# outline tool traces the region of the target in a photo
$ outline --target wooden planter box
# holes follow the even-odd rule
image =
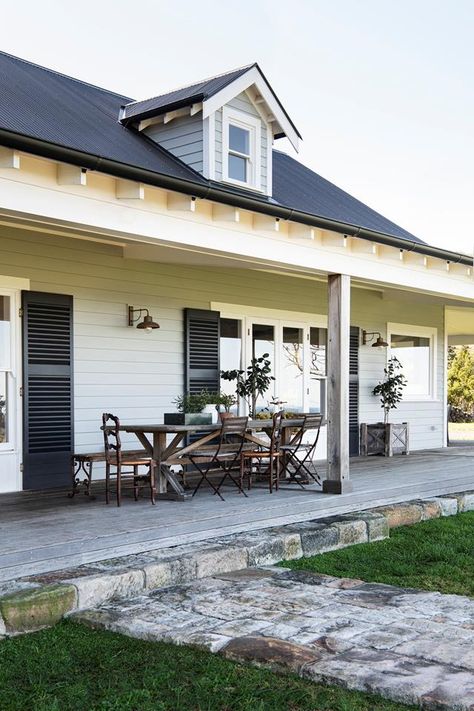
[[[409,425],[406,423],[390,423],[386,424],[382,423],[369,424],[361,423],[361,455],[366,456],[374,454],[381,454],[385,456],[393,456],[393,454],[409,454]]]
[[[212,415],[204,413],[164,413],[164,424],[169,425],[184,425],[207,424],[212,424]]]

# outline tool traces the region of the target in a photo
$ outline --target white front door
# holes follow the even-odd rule
[[[0,492],[17,491],[22,488],[20,467],[21,457],[21,415],[20,392],[21,381],[20,358],[20,303],[21,293],[19,289],[14,289],[2,286],[2,280],[0,276]]]

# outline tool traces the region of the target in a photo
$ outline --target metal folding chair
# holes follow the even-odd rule
[[[321,485],[320,478],[316,471],[312,471],[309,465],[318,442],[323,416],[318,414],[305,414],[301,425],[287,444],[280,445],[280,450],[283,460],[281,476],[288,475],[287,483],[295,482],[299,484],[303,489],[303,485],[309,483],[310,479]],[[301,459],[299,455],[303,455]]]
[[[282,428],[283,410],[274,414],[272,419],[273,421],[269,445],[267,449],[252,449],[248,450],[244,449],[241,453],[241,461],[240,482],[242,487],[246,475],[248,488],[250,491],[251,485],[252,475],[263,476],[268,476],[269,482],[269,492],[273,493],[273,486],[278,491],[280,472],[280,459],[281,457],[280,446],[282,434]]]
[[[193,492],[192,497],[196,494],[204,481],[210,486],[220,499],[225,501],[219,490],[229,478],[244,496],[247,496],[240,482],[240,466],[241,456],[245,443],[245,435],[248,424],[248,417],[230,417],[223,420],[217,446],[203,447],[189,454],[188,458],[200,474],[200,478]],[[209,478],[210,473],[223,473],[223,475],[217,485]],[[235,471],[237,476],[233,475]]]

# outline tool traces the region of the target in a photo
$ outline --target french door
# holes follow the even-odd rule
[[[275,379],[264,394],[257,399],[257,411],[263,410],[274,404],[290,412],[325,412],[326,344],[326,329],[303,322],[262,318],[226,318],[221,315],[221,369],[245,368],[250,362],[252,358],[266,356],[271,364],[271,373]],[[232,390],[232,385],[225,381],[221,381],[221,389],[225,392]],[[242,402],[241,410],[245,409]]]
[[[15,289],[3,288],[0,278],[0,492],[15,491],[21,489],[20,454],[21,433],[20,402],[20,323],[19,319],[20,299],[20,291]]]

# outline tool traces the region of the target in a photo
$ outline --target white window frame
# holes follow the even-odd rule
[[[403,393],[403,402],[433,401],[437,400],[437,359],[438,341],[437,328],[431,327],[418,326],[411,324],[387,323],[387,339],[389,346],[387,349],[387,362],[392,353],[390,346],[392,334],[403,335],[424,338],[428,338],[430,342],[430,392],[426,394],[420,394],[412,395]]]
[[[0,443],[0,453],[10,453],[15,451],[18,445],[19,419],[19,401],[18,397],[19,367],[19,341],[20,337],[17,319],[17,315],[19,310],[19,295],[17,291],[9,288],[3,288],[0,282],[0,295],[5,296],[9,298],[10,315],[10,359],[7,367],[0,367],[0,373],[6,373],[8,413],[7,426],[7,441]]]
[[[226,106],[222,108],[222,171],[223,181],[243,187],[261,191],[261,164],[262,160],[261,145],[261,120],[246,113]],[[231,178],[228,173],[229,145],[229,128],[230,124],[249,131],[249,158],[247,158],[247,181],[242,181]]]

